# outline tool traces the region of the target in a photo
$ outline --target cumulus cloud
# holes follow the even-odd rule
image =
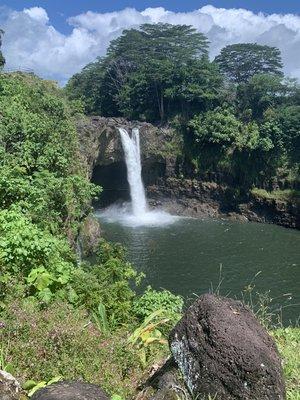
[[[69,77],[98,56],[104,55],[110,40],[120,35],[123,29],[137,26],[144,23],[153,23],[164,22],[174,24],[188,24],[207,35],[211,43],[210,52],[212,58],[219,53],[220,49],[228,44],[243,42],[255,42],[279,47],[282,52],[286,74],[300,78],[300,17],[292,14],[278,14],[266,15],[262,13],[257,14],[244,9],[224,9],[208,5],[195,11],[178,13],[166,10],[162,7],[148,8],[140,12],[132,8],[106,13],[88,12],[70,18],[66,21],[72,28],[71,34],[64,35],[53,27],[45,9],[38,7],[27,8],[20,12],[0,8],[0,26],[6,31],[3,43],[3,52],[6,58],[8,68],[27,68],[46,78],[58,80],[62,83],[66,82]]]

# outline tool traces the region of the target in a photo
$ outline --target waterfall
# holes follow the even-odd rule
[[[141,161],[139,131],[137,128],[132,129],[132,133],[131,135],[123,128],[118,128],[124,152],[127,170],[127,179],[129,184],[130,190],[131,204],[125,203],[121,204],[119,203],[113,204],[104,210],[95,213],[100,217],[109,222],[118,222],[124,225],[133,227],[146,226],[156,226],[167,225],[175,222],[178,218],[158,209],[154,210],[149,210],[148,206],[141,174]]]
[[[148,210],[146,196],[141,174],[141,165],[140,146],[139,129],[137,128],[132,129],[132,138],[129,134],[124,128],[119,128],[122,144],[124,152],[127,169],[127,177],[130,189],[131,202],[133,215],[137,217],[141,217],[145,215]]]

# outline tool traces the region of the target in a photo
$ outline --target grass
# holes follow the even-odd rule
[[[142,365],[138,347],[128,344],[128,338],[132,331],[133,327],[121,329],[112,333],[102,334],[85,311],[73,308],[67,304],[59,302],[54,303],[47,309],[39,309],[36,304],[18,301],[11,305],[0,318],[3,326],[0,330],[0,348],[4,349],[5,364],[11,364],[13,374],[23,385],[27,380],[42,381],[48,381],[57,376],[67,380],[82,380],[100,385],[109,395],[118,395],[125,399],[132,398],[136,388],[146,372],[147,365],[153,365],[156,360],[162,358],[167,351],[167,346],[159,345],[153,346],[149,351],[146,368]]]
[[[283,364],[284,374],[286,382],[287,392],[287,400],[300,400],[300,327],[293,328],[290,327],[278,329],[272,332],[272,336],[273,336],[277,344],[278,348],[283,360]]]
[[[263,189],[255,188],[251,190],[251,192],[255,197],[285,201],[300,201],[300,191],[288,189],[284,190],[278,190],[270,191],[270,192]]]
[[[158,345],[148,350],[146,366],[142,366],[139,348],[129,344],[128,339],[135,327],[125,327],[112,333],[101,333],[89,316],[84,310],[73,308],[65,303],[57,302],[45,309],[40,309],[37,304],[26,301],[19,301],[12,304],[0,317],[1,326],[0,331],[0,344],[2,363],[10,366],[10,370],[23,385],[27,380],[42,381],[48,381],[57,376],[62,376],[63,379],[80,379],[100,385],[110,395],[119,395],[123,399],[134,398],[137,385],[146,378],[150,367],[168,354],[167,345]],[[272,330],[271,334],[276,342],[283,360],[283,366],[287,389],[287,400],[300,400],[300,328],[289,327]]]

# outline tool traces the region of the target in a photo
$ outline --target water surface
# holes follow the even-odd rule
[[[283,306],[283,319],[286,323],[290,321],[294,322],[300,315],[300,232],[273,225],[250,223],[245,223],[208,219],[204,220],[183,218],[170,225],[164,226],[125,226],[117,222],[108,222],[101,218],[101,223],[105,238],[109,240],[122,243],[127,247],[129,260],[135,265],[136,269],[146,274],[144,285],[150,284],[155,288],[166,288],[189,299],[195,294],[199,295],[210,290],[212,286],[216,289],[220,281],[220,264],[222,268],[221,294],[241,298],[241,293],[245,286],[251,282],[256,285],[253,291],[263,293],[268,291],[273,299],[273,307]]]

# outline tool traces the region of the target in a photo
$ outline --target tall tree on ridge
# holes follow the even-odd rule
[[[5,64],[5,59],[0,49],[0,68],[1,70]],[[2,37],[4,33],[4,32],[0,27],[0,47],[1,49],[2,43]]]
[[[283,76],[282,69],[283,65],[279,48],[253,43],[241,43],[226,46],[214,60],[219,66],[220,70],[228,77],[228,79],[238,84],[248,82],[254,75],[261,74],[270,74],[279,76]]]

